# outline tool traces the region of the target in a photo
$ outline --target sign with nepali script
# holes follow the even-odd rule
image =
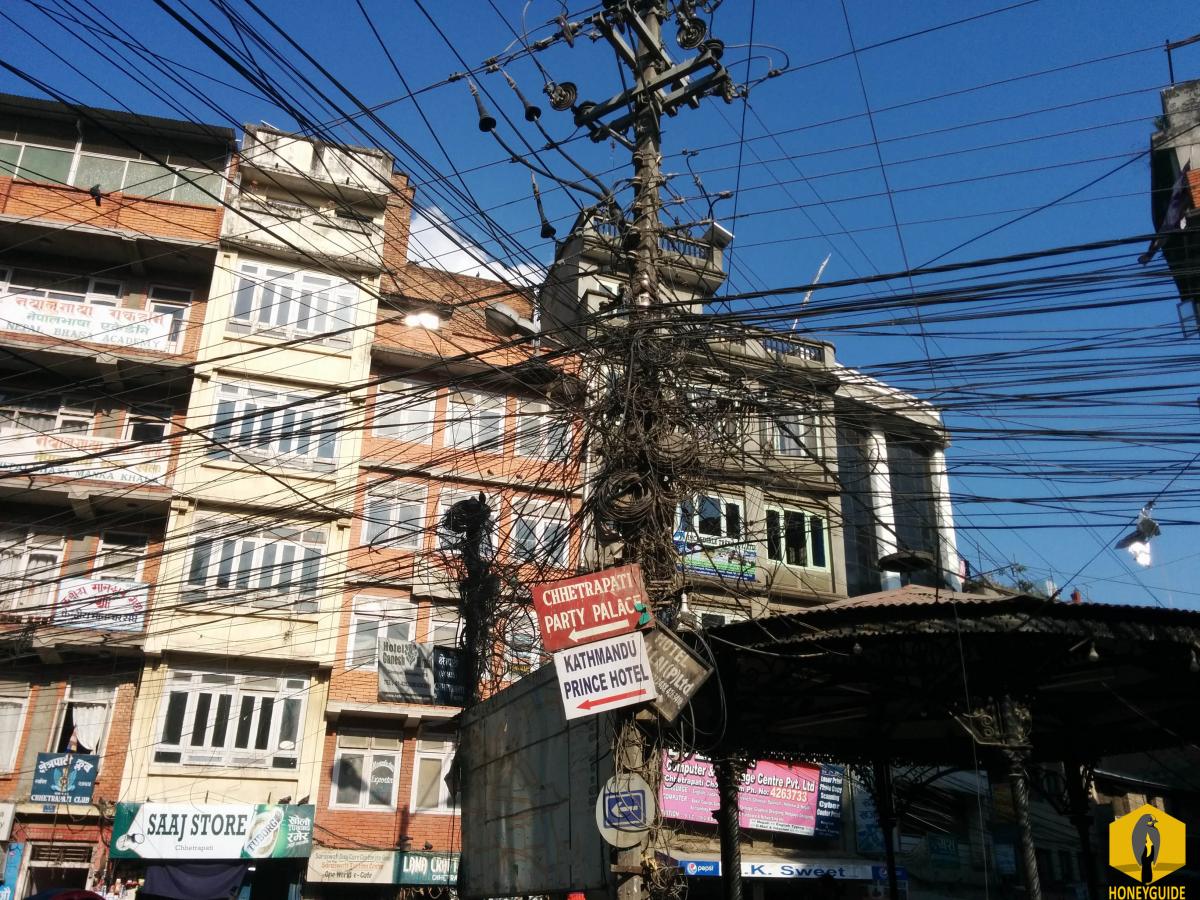
[[[465,672],[461,662],[461,654],[458,649],[380,637],[378,644],[378,694],[380,700],[458,706],[463,705],[465,698]]]
[[[95,782],[98,775],[98,756],[87,754],[61,753],[38,753],[35,767],[30,798],[32,802],[54,804],[91,804]]]
[[[170,316],[139,310],[45,298],[10,295],[0,298],[0,329],[36,334],[62,339],[165,352],[175,350],[171,337],[172,321]]]
[[[640,566],[635,564],[604,570],[579,577],[533,586],[532,594],[544,648],[552,652],[630,632],[637,628],[650,624],[649,601],[644,585]]]
[[[115,812],[110,857],[114,859],[227,859],[307,858],[311,855],[315,807],[311,805],[152,803],[118,803]]]
[[[739,789],[739,827],[812,836],[816,830],[821,769],[818,765],[798,764],[791,765],[761,760],[752,762],[742,777]],[[712,763],[700,755],[678,758],[664,753],[660,805],[664,816],[681,820],[709,824],[714,822],[713,813],[719,806],[717,780]]]
[[[66,579],[59,585],[54,612],[54,623],[61,626],[87,628],[100,630],[137,632],[142,630],[147,605],[148,585],[137,582],[78,579]]]
[[[165,444],[133,447],[118,451],[113,450],[122,443],[112,439],[74,435],[27,434],[5,436],[4,453],[0,460],[0,470],[11,469],[30,470],[29,474],[41,476],[69,476],[74,479],[89,479],[128,485],[166,485],[169,452]]]
[[[646,652],[645,640],[641,631],[568,649],[554,654],[555,666],[566,719],[570,720],[652,700],[657,694]]]

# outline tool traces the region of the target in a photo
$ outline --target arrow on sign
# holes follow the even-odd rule
[[[579,708],[590,710],[601,706],[647,694],[647,690],[643,688],[606,697],[586,700],[578,704]]]
[[[628,626],[628,620],[620,620],[602,624],[585,629],[573,630],[568,634],[572,641],[578,642],[614,631],[625,630]]]

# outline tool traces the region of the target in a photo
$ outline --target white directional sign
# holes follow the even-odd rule
[[[645,639],[640,631],[568,649],[554,654],[555,665],[566,718],[571,719],[653,700],[657,694],[646,652]]]

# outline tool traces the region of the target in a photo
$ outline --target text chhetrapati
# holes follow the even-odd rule
[[[617,571],[615,574],[592,578],[575,583],[547,588],[543,593],[543,602],[547,607],[593,597],[628,592],[633,590],[636,585],[633,574],[629,571]]]

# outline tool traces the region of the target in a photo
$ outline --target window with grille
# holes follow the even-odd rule
[[[457,449],[473,449],[477,451],[498,454],[502,453],[502,446],[505,406],[505,397],[479,392],[466,392],[452,391],[449,398],[446,431],[446,445]]]
[[[794,567],[828,569],[828,529],[825,517],[811,512],[795,509],[769,508],[766,513],[766,539],[768,559]]]
[[[205,598],[234,600],[251,605],[274,608],[286,606],[298,612],[316,611],[322,557],[326,549],[325,531],[284,526],[251,530],[243,523],[208,522],[198,523],[188,562],[187,586],[191,595],[185,594],[185,599],[199,599],[194,595],[200,591]]]
[[[423,486],[401,483],[395,483],[368,488],[364,511],[363,542],[366,546],[418,549],[423,546],[426,527],[426,492]]]
[[[435,389],[413,383],[390,382],[376,393],[373,420],[373,431],[376,436],[415,443],[431,444],[434,427],[436,398]]]
[[[169,676],[160,714],[159,736],[154,755],[155,763],[240,767],[265,767],[290,770],[297,768],[300,748],[303,701],[308,685],[307,679],[268,677],[247,674],[171,671]]]
[[[219,384],[217,388],[217,410],[212,432],[214,445],[210,451],[212,457],[221,459],[238,458],[323,471],[332,470],[335,464],[338,432],[341,425],[341,406],[335,402],[315,399],[305,394],[283,392],[268,387],[243,384]]]
[[[570,453],[570,422],[566,412],[549,413],[547,404],[535,402],[522,402],[518,409],[516,427],[516,451],[519,455],[555,461],[564,461]]]
[[[49,617],[52,612],[63,554],[64,540],[61,535],[37,532],[26,529],[0,529],[0,609]]]
[[[331,789],[330,807],[372,810],[395,810],[402,745],[402,737],[351,732],[338,734]]]
[[[355,324],[355,306],[358,300],[358,288],[344,281],[318,272],[300,271],[257,264],[242,264],[238,269],[233,312],[226,326],[229,333],[286,337],[311,336],[330,347],[348,347],[352,340],[352,333],[333,334]]]
[[[454,808],[454,799],[445,780],[453,760],[455,749],[454,735],[452,731],[422,727],[416,743],[411,809],[415,812],[451,812]]]
[[[366,598],[355,599],[352,614],[346,664],[348,668],[371,671],[377,669],[378,643],[381,638],[411,642],[415,640],[416,607],[406,601]]]

